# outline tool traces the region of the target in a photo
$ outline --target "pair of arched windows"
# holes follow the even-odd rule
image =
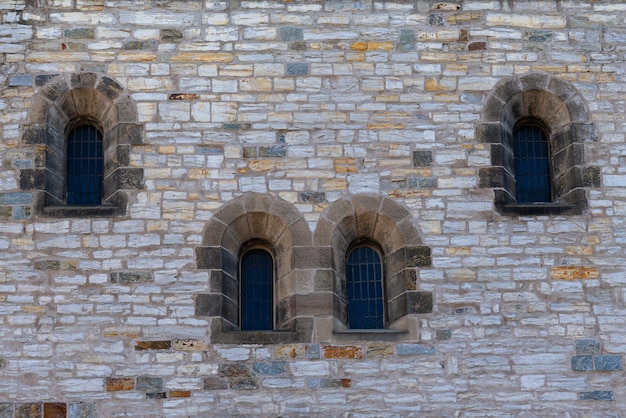
[[[360,245],[350,251],[346,259],[346,291],[348,319],[348,328],[353,329],[381,329],[385,327],[383,290],[383,273],[381,259],[379,253],[371,247],[366,245]],[[274,328],[274,299],[273,294],[274,272],[274,264],[272,255],[263,248],[253,248],[244,252],[240,260],[241,278],[240,284],[241,288],[241,329],[246,331],[259,330],[270,330]]]

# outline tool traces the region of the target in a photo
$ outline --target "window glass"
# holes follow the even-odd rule
[[[515,159],[516,197],[518,203],[542,203],[551,201],[550,173],[548,142],[542,129],[537,126],[527,125],[516,130],[514,136],[513,142]]]
[[[355,248],[349,255],[346,266],[346,276],[348,307],[348,326],[352,329],[384,329],[384,311],[382,277],[382,267],[379,254],[373,249],[366,246]]]
[[[84,125],[76,128],[71,132],[68,138],[67,159],[67,205],[101,205],[103,161],[102,140],[100,132],[94,127],[90,125]]]
[[[244,253],[241,262],[241,330],[269,330],[273,329],[273,262],[271,255],[266,251],[262,249],[253,249]]]

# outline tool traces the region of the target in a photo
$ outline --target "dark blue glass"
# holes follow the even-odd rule
[[[90,125],[82,125],[71,131],[68,137],[67,152],[67,205],[101,205],[103,161],[102,137],[99,131],[94,127]]]
[[[352,329],[384,329],[384,307],[382,283],[382,266],[379,254],[372,248],[364,246],[354,249],[349,255],[346,266],[346,277],[348,312],[348,326]]]
[[[245,253],[241,260],[241,330],[273,330],[273,261],[271,256],[267,251],[260,249],[253,249]]]
[[[516,198],[518,203],[545,203],[551,201],[551,192],[550,167],[548,141],[542,129],[537,126],[528,125],[520,128],[515,131],[513,142],[516,185]]]

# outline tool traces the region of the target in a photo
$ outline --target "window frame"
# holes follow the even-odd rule
[[[239,259],[239,329],[242,331],[255,331],[257,332],[272,331],[276,329],[276,296],[275,292],[276,266],[275,257],[272,251],[269,250],[267,245],[257,243],[253,243],[242,246],[242,250]],[[262,251],[267,255],[271,263],[270,292],[271,298],[269,302],[269,306],[271,319],[271,328],[244,328],[244,282],[244,258],[254,251]]]
[[[65,164],[66,169],[65,174],[65,183],[64,200],[65,206],[95,207],[102,206],[102,193],[104,184],[104,143],[102,131],[96,124],[88,121],[81,121],[68,127],[68,132],[66,136],[66,141]],[[72,178],[70,175],[70,164],[71,162],[70,147],[73,136],[77,130],[86,127],[88,127],[93,129],[97,135],[96,139],[99,144],[99,156],[100,164],[99,173],[95,173],[99,178],[99,198],[97,203],[81,203],[73,202],[69,203],[71,190],[70,192],[70,182]],[[80,175],[76,176],[79,179],[83,179],[87,176],[84,172],[80,172]],[[81,158],[76,158],[76,160],[82,161],[90,157],[81,156]]]
[[[527,205],[547,205],[555,203],[554,192],[554,181],[553,156],[549,130],[547,128],[545,123],[539,119],[533,118],[522,118],[515,123],[512,133],[512,141],[511,145],[513,150],[513,158],[514,160],[513,167],[515,182],[515,193],[516,203]],[[539,130],[542,136],[542,142],[545,142],[547,161],[547,172],[549,192],[549,200],[520,200],[519,195],[520,191],[518,187],[519,181],[518,165],[516,163],[518,159],[516,151],[516,139],[519,131],[526,128],[535,128]],[[536,193],[535,189],[524,190],[525,193]]]
[[[379,246],[369,241],[360,241],[352,244],[346,252],[345,259],[345,273],[346,291],[345,295],[346,299],[346,324],[348,329],[353,331],[356,330],[383,330],[387,328],[387,319],[388,315],[387,310],[385,280],[385,269],[384,256]],[[350,308],[351,302],[354,302],[349,293],[349,277],[348,272],[350,257],[358,250],[363,248],[372,251],[377,257],[379,268],[380,277],[378,285],[380,286],[380,298],[375,298],[382,306],[382,310],[381,327],[351,327]]]

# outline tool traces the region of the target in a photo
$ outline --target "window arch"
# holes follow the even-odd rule
[[[513,138],[513,147],[516,187],[516,199],[518,203],[548,203],[552,201],[551,169],[549,144],[544,130],[534,121],[519,124],[514,131]]]
[[[89,124],[83,124],[72,129],[68,136],[67,147],[66,201],[68,205],[84,205],[88,206],[101,205],[103,161],[102,135],[97,128]]]
[[[273,293],[274,271],[274,263],[271,254],[263,248],[253,248],[244,252],[241,257],[240,266],[240,296],[241,322],[240,326],[241,330],[270,330],[274,328],[274,300]]]
[[[535,73],[509,79],[498,84],[486,99],[481,121],[476,127],[476,139],[490,146],[491,167],[480,169],[480,187],[493,188],[495,209],[502,214],[521,215],[562,214],[578,214],[583,212],[588,205],[587,188],[600,186],[600,168],[587,163],[585,157],[586,144],[597,140],[595,127],[582,97],[570,83],[548,74]],[[523,145],[517,136],[524,136],[532,132],[539,137],[531,146],[543,148],[544,157],[522,157],[524,149],[531,149],[529,144]],[[525,164],[530,165],[539,166],[544,168],[533,168],[533,177],[541,171],[541,193],[537,182],[534,187],[520,170]]]
[[[385,309],[383,289],[383,267],[379,253],[369,245],[359,245],[348,252],[346,263],[346,286],[348,329],[385,329]]]
[[[143,142],[143,125],[137,122],[137,111],[129,93],[113,79],[93,73],[84,72],[75,74],[38,75],[34,80],[39,92],[33,97],[29,112],[30,124],[22,126],[22,140],[24,144],[34,145],[36,157],[34,167],[20,170],[20,189],[33,191],[33,214],[56,217],[108,217],[125,214],[131,191],[143,188],[143,168],[131,166],[131,147]],[[84,150],[97,153],[86,159]],[[85,135],[96,140],[86,142],[81,139]]]

